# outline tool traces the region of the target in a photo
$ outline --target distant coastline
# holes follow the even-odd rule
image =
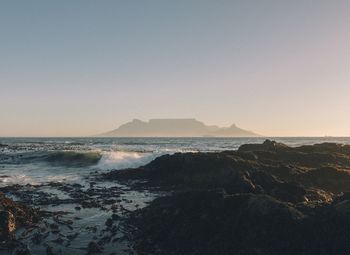
[[[130,122],[126,123],[111,131],[98,135],[98,137],[260,137],[262,136],[252,131],[251,131],[240,128],[233,124],[229,127],[221,127],[214,125],[207,125],[204,123],[193,118],[188,119],[151,119],[148,121],[144,121],[136,119]]]

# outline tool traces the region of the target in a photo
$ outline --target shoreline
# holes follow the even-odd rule
[[[78,254],[167,254],[229,254],[230,250],[242,254],[281,254],[281,251],[287,249],[283,254],[320,254],[324,251],[336,250],[339,255],[349,252],[345,235],[350,233],[347,227],[350,221],[350,174],[350,145],[342,145],[330,143],[293,147],[267,140],[261,144],[248,144],[240,146],[238,150],[215,152],[178,153],[160,156],[146,165],[137,168],[121,170],[113,170],[106,173],[92,173],[87,177],[85,186],[77,183],[52,183],[36,185],[13,185],[0,188],[5,195],[28,206],[40,209],[41,222],[17,230],[15,238],[2,243],[0,248],[9,249],[9,253],[18,251],[29,252],[21,254],[61,254],[73,250]],[[336,224],[337,229],[326,230],[330,223]],[[316,238],[313,229],[323,233]],[[288,228],[289,235],[279,229]],[[327,238],[333,242],[324,243]]]

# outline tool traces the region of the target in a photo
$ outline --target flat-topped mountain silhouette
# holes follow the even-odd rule
[[[116,129],[100,135],[102,136],[113,137],[201,137],[206,136],[211,137],[255,137],[260,135],[253,132],[239,128],[235,125],[228,127],[209,126],[193,118],[191,119],[151,119],[147,122],[136,119],[123,125]]]

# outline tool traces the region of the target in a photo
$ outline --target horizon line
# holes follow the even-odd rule
[[[126,136],[0,136],[0,140],[2,138],[57,138],[103,138],[101,139],[108,138],[204,138],[208,139],[223,138],[241,138],[239,139],[250,138],[258,139],[265,138],[350,138],[350,135],[344,136],[310,136],[304,135],[302,136],[215,136],[162,136],[132,136],[128,137]]]

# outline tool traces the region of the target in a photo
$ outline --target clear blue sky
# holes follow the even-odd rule
[[[112,129],[131,119],[194,117],[207,123],[225,126],[233,123],[262,134],[279,136],[320,135],[350,135],[350,1],[309,1],[305,0],[287,1],[254,1],[192,0],[107,1],[71,0],[49,1],[5,0],[0,2],[0,136],[74,136],[95,134]]]

